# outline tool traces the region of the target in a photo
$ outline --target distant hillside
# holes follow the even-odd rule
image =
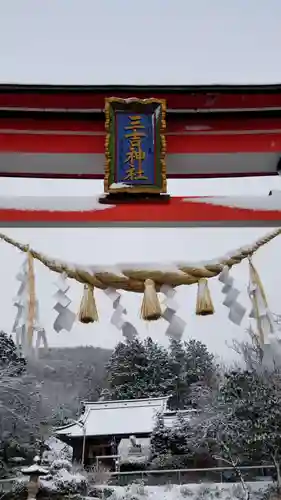
[[[44,406],[48,407],[50,412],[54,413],[61,412],[61,418],[66,417],[75,417],[79,409],[81,400],[98,400],[101,389],[105,387],[105,366],[111,355],[111,351],[105,349],[90,347],[60,348],[51,348],[47,351],[41,350],[39,354],[39,360],[29,361],[28,366],[29,373],[33,374],[41,384],[40,392]]]

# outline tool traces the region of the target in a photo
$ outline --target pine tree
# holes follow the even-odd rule
[[[278,487],[281,492],[281,473],[280,469],[281,453],[281,438],[280,433],[281,411],[281,390],[280,373],[276,372],[270,373],[261,373],[237,370],[225,375],[225,381],[219,392],[217,400],[209,411],[208,416],[198,425],[198,443],[203,442],[207,445],[210,454],[214,454],[229,462],[243,465],[252,464],[259,464],[263,462],[274,463],[276,468]]]
[[[209,353],[207,349],[206,345],[196,340],[192,339],[184,343],[185,357],[185,361],[186,379],[189,386],[200,381],[204,382],[208,385],[215,371],[214,358],[213,354]]]
[[[138,339],[134,339],[126,343],[119,343],[113,353],[107,366],[107,380],[111,399],[131,399],[164,396],[170,395],[172,388],[172,374],[168,352],[161,346],[155,342],[151,338],[147,338],[143,342]]]
[[[169,403],[172,409],[183,409],[197,406],[196,402],[195,393],[203,391],[205,387],[210,387],[213,382],[213,378],[216,372],[213,355],[209,353],[206,346],[200,342],[192,339],[182,345],[182,342],[177,340],[171,340],[169,349],[171,366],[173,374],[173,390],[171,399]]]
[[[239,423],[238,427],[239,431],[235,433],[233,440],[236,446],[240,446],[241,452],[248,460],[257,462],[261,460],[272,461],[277,465],[281,459],[281,437],[280,433],[281,411],[281,388],[280,375],[278,372],[268,373],[261,373],[245,371],[233,371],[226,377],[226,381],[221,390],[221,394],[224,401],[231,407],[233,418]],[[281,476],[280,478],[280,488],[281,486]]]
[[[23,357],[18,354],[17,349],[12,337],[8,336],[4,331],[0,331],[0,375],[3,370],[7,371],[9,368],[12,376],[18,376],[24,373],[26,366],[26,361]]]
[[[162,414],[158,414],[156,419],[156,423],[151,436],[151,455],[152,459],[161,456],[166,456],[169,452],[169,438],[170,430],[165,427],[164,423],[164,419]]]
[[[193,383],[200,383],[203,388],[203,384],[209,384],[215,371],[213,357],[202,343],[192,340],[184,344],[176,340],[171,340],[169,351],[150,338],[143,341],[135,337],[134,339],[125,343],[119,343],[112,354],[106,369],[109,395],[111,399],[132,399],[148,397],[170,396],[169,405],[170,409],[181,409],[190,407],[192,403],[191,391]]]
[[[169,445],[172,455],[187,455],[188,450],[187,449],[187,438],[189,429],[189,425],[184,417],[181,413],[178,413],[176,418],[175,423],[170,431],[169,441]]]
[[[187,382],[186,371],[186,363],[185,358],[186,354],[182,342],[178,340],[171,339],[169,348],[170,360],[173,377],[173,390],[171,398],[169,401],[169,405],[171,409],[182,409],[186,407],[188,403],[188,399],[189,389]]]

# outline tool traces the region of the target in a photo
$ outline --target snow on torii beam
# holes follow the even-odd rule
[[[0,176],[99,179],[104,178],[104,99],[113,95],[126,98],[138,95],[139,98],[154,97],[167,100],[167,127],[166,131],[167,153],[167,178],[215,177],[276,174],[278,162],[281,155],[281,86],[213,86],[173,87],[155,86],[67,87],[31,85],[0,85]],[[140,225],[173,226],[177,224],[188,226],[236,224],[251,225],[278,225],[281,220],[281,195],[263,198],[207,197],[172,198],[168,204],[100,205],[95,197],[76,198],[0,198],[0,223],[14,225],[20,223],[58,225],[70,224],[109,225]]]
[[[281,193],[276,193],[271,196],[263,197],[180,197],[171,198],[169,203],[159,205],[154,203],[141,205],[137,203],[113,205],[100,204],[97,196],[89,197],[0,197],[0,222],[2,226],[22,224],[26,226],[41,225],[55,226],[69,224],[81,226],[85,225],[94,226],[159,226],[172,227],[177,225],[188,226],[205,226],[239,225],[248,226],[261,225],[278,226],[281,222]]]

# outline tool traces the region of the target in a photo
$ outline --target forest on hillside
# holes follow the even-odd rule
[[[39,359],[29,359],[27,366],[27,372],[34,376],[41,386],[41,392],[42,398],[49,401],[50,405],[53,409],[53,413],[57,415],[58,421],[63,421],[68,418],[74,418],[80,410],[80,404],[82,400],[96,401],[100,396],[102,390],[106,385],[106,367],[112,352],[109,350],[87,346],[85,347],[63,348],[51,348],[47,350],[42,349],[39,353]]]
[[[203,466],[215,466],[218,462],[228,464],[236,470],[242,464],[274,464],[281,488],[281,476],[279,468],[281,457],[280,421],[281,417],[281,373],[276,367],[270,371],[262,370],[260,350],[254,348],[252,342],[238,346],[234,345],[236,351],[242,353],[247,364],[227,368],[218,364],[205,345],[194,339],[183,342],[171,339],[167,349],[149,337],[142,341],[137,338],[119,343],[113,351],[85,347],[41,351],[39,358],[24,359],[17,350],[12,338],[0,331],[0,460],[2,475],[6,474],[12,460],[22,457],[29,463],[35,454],[43,452],[45,440],[53,434],[53,428],[71,421],[79,416],[81,400],[124,399],[164,396],[169,396],[169,408],[175,412],[176,418],[173,428],[165,428],[163,418],[159,414],[152,434],[150,462],[143,465],[147,468],[164,469]],[[178,410],[194,409],[194,418],[186,421]]]

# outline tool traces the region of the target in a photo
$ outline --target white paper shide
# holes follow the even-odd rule
[[[61,273],[55,283],[57,290],[54,296],[55,302],[54,309],[58,314],[53,326],[54,326],[54,330],[58,333],[63,330],[70,332],[76,319],[76,315],[69,308],[71,301],[67,295],[67,293],[70,287],[68,283],[68,279],[66,273]]]

